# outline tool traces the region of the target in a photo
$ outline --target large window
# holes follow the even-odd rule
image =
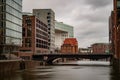
[[[20,32],[22,32],[22,27],[18,25],[11,23],[13,22],[6,21],[6,27],[13,30]]]
[[[22,25],[22,20],[11,15],[7,13],[6,14],[6,19],[15,23],[19,25]]]
[[[117,0],[117,8],[120,9],[120,0]]]
[[[11,6],[19,11],[23,10],[22,9],[22,5],[21,7],[22,3],[21,5],[22,1],[23,0],[13,0],[15,1],[11,0],[6,0],[6,3],[10,6]],[[21,2],[18,2],[19,1]]]
[[[10,37],[6,37],[6,44],[13,45],[13,44],[16,45],[22,45],[22,40],[20,39]]]
[[[22,19],[22,13],[19,11],[18,11],[15,9],[7,5],[6,6],[6,12],[7,12],[21,19]]]
[[[6,29],[6,36],[17,38],[22,38],[22,33],[19,33],[15,31],[8,29]]]
[[[25,41],[25,47],[31,47],[32,45],[32,43],[31,38],[26,38]]]

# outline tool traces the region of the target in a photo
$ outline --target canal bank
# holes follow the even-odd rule
[[[118,69],[116,71],[120,72],[120,59],[115,59],[115,57],[112,61],[112,66],[114,69]]]
[[[0,60],[0,74],[6,74],[6,73],[15,71],[19,70],[28,69],[35,68],[36,66],[40,66],[41,62],[39,61],[31,61],[33,60],[29,61],[15,60]]]
[[[82,62],[81,64],[81,60],[79,63],[77,62],[75,60],[75,64],[78,63],[78,66],[74,65],[74,62],[73,62],[69,64],[73,64],[73,65],[69,65],[53,66],[55,65],[51,66],[38,66],[37,68],[31,69],[26,70],[18,71],[14,73],[3,76],[0,76],[0,80],[118,80],[120,79],[119,74],[120,76],[120,73],[116,73],[116,69],[115,71],[116,67],[114,70],[111,66],[109,66],[108,62],[105,62],[98,64],[100,66],[93,65],[96,63],[91,63],[94,64],[90,66],[86,66],[82,65],[81,67]],[[83,61],[83,63],[89,63],[89,61]],[[102,66],[105,64],[103,63],[106,63],[106,66]]]

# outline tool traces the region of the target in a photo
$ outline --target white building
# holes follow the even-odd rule
[[[62,23],[64,22],[59,22],[55,21],[55,50],[60,50],[61,46],[62,45],[64,40],[66,39],[64,38],[70,38],[74,37],[73,27],[69,25]]]

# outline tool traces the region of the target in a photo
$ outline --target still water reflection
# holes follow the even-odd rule
[[[113,68],[108,65],[105,65],[105,61],[102,65],[102,63],[96,65],[92,65],[96,63],[91,62],[93,63],[92,64],[91,66],[90,61],[88,66],[88,62],[86,66],[85,64],[81,66],[82,65],[78,62],[81,65],[76,65],[73,63],[71,63],[75,65],[69,65],[68,67],[68,65],[46,66],[39,67],[35,69],[20,71],[18,71],[14,73],[9,73],[6,75],[2,74],[1,76],[0,74],[0,80],[119,80],[120,78],[120,74],[119,69],[118,71],[116,67],[113,67]],[[108,64],[107,61],[106,64]]]

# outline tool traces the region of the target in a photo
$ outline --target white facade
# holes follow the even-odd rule
[[[55,50],[60,50],[61,48],[61,46],[66,38],[70,38],[74,37],[74,34],[73,27],[69,25],[62,23],[64,22],[59,22],[55,21]]]
[[[55,30],[55,49],[60,50],[61,46],[62,45],[64,40],[66,40],[64,39],[70,37],[68,36],[68,32],[62,32],[61,30],[61,32],[57,30]]]

